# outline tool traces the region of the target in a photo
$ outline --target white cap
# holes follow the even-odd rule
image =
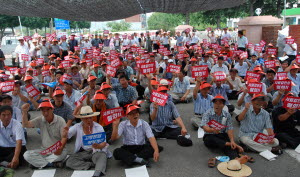
[[[168,85],[168,81],[165,79],[161,79],[160,81],[160,85]]]
[[[168,59],[168,62],[173,62],[173,60],[172,59]]]
[[[165,60],[169,59],[168,56],[164,56],[163,59]]]

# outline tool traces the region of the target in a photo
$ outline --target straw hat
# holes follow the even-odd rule
[[[80,111],[80,114],[74,116],[77,118],[87,118],[99,115],[101,113],[99,112],[93,112],[92,108],[89,106],[83,106]]]
[[[218,165],[217,168],[221,173],[227,176],[234,177],[238,177],[249,176],[253,173],[252,172],[251,168],[246,165],[242,164],[237,160],[232,160],[228,162],[223,162]]]

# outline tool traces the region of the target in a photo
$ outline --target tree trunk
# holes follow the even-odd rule
[[[4,34],[5,28],[1,29],[0,30],[0,45],[2,41],[2,39]]]
[[[254,11],[253,7],[254,3],[254,0],[249,0],[249,14],[250,16],[254,16]]]
[[[280,18],[281,14],[281,0],[277,0],[277,17]],[[284,5],[285,7],[285,4]]]
[[[217,20],[217,28],[220,28],[221,18],[222,17],[218,16],[216,22]]]
[[[14,27],[11,27],[13,36],[15,35]]]
[[[188,25],[190,24],[190,17],[189,13],[185,13],[185,24]]]
[[[29,29],[30,28],[26,27],[27,32],[27,36],[29,36]]]
[[[44,36],[46,36],[46,32],[47,34],[46,29],[46,25],[44,28],[44,32],[45,32]]]

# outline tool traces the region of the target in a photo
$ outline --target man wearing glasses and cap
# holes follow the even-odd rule
[[[39,106],[42,113],[42,115],[32,120],[28,121],[28,112],[30,105],[27,103],[22,106],[22,121],[23,127],[30,128],[40,128],[41,133],[42,147],[41,149],[29,150],[24,153],[25,160],[29,163],[32,168],[43,168],[47,166],[52,167],[60,168],[63,166],[62,161],[66,158],[67,154],[67,150],[64,148],[67,142],[67,138],[63,138],[63,129],[66,125],[65,121],[62,117],[58,116],[53,113],[54,107],[49,99],[44,99]],[[50,152],[44,155],[41,154],[42,151],[45,150],[58,142],[59,141],[61,142],[61,146],[54,152]]]

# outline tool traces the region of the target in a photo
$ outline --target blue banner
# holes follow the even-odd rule
[[[97,133],[88,135],[84,135],[83,138],[83,145],[85,146],[89,146],[95,143],[100,144],[100,143],[105,142],[106,138],[106,133],[104,132],[100,132],[102,133]]]
[[[63,29],[70,29],[69,20],[65,20],[56,18],[54,18],[55,28],[56,30]]]
[[[41,85],[43,85],[45,87],[50,86],[48,87],[54,88],[56,86],[57,82],[53,82],[49,83],[41,83]]]

